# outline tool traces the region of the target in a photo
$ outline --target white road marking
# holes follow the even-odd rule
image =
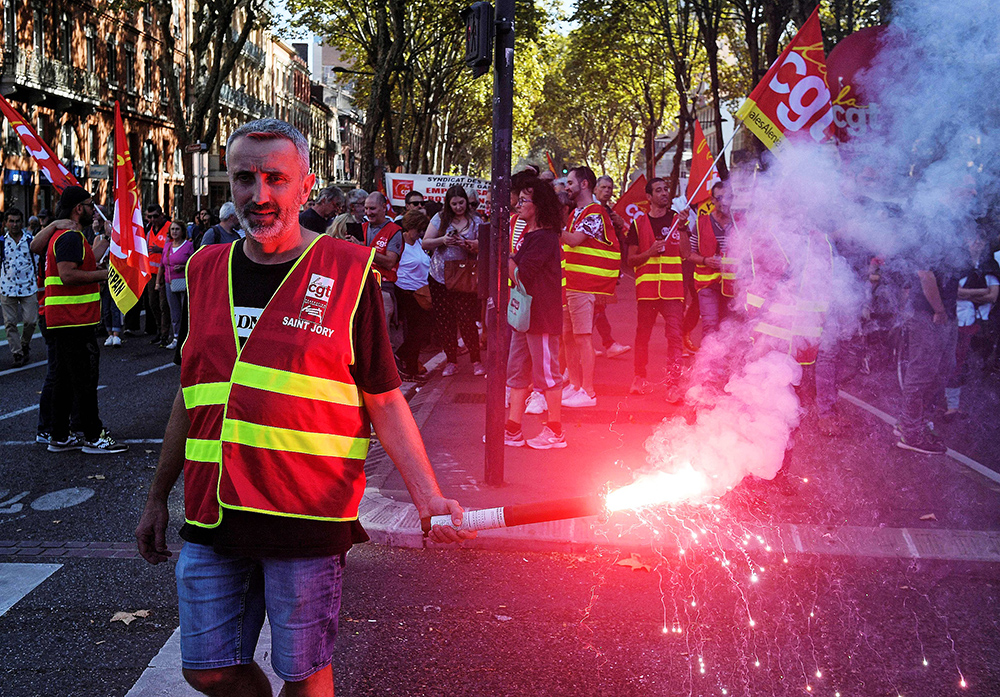
[[[62,566],[58,564],[43,564],[5,563],[0,565],[0,617],[4,614],[16,603]]]
[[[0,377],[11,374],[16,373],[27,370],[46,365],[48,361],[44,360],[25,365],[17,368],[13,368],[2,371],[0,371]]]
[[[44,494],[33,501],[30,505],[32,509],[39,511],[50,511],[62,509],[74,506],[84,502],[89,499],[95,494],[94,490],[83,487],[73,487]]]
[[[115,439],[126,444],[163,444],[163,438],[159,438],[157,439]],[[7,441],[0,441],[0,446],[8,446],[31,445],[39,444],[34,440],[9,440]]]
[[[8,513],[15,514],[19,512],[23,509],[23,504],[19,503],[19,501],[30,493],[29,491],[24,491],[19,494],[7,500],[0,502],[0,513]],[[8,494],[8,490],[3,490],[0,494],[0,498],[4,497]]]
[[[921,556],[918,549],[911,536],[906,528],[902,528],[900,531],[909,551],[913,558],[920,558]]]
[[[1000,473],[950,448],[946,452],[947,456],[992,481],[1000,484]],[[839,396],[847,401],[872,414],[891,426],[895,426],[899,421],[885,412],[842,390],[838,390]]]
[[[15,411],[0,415],[0,420],[4,420],[18,416],[38,409],[40,405],[35,404]],[[97,389],[100,390],[107,388],[107,385],[99,385]]]
[[[173,633],[127,694],[126,697],[197,697],[198,693],[184,681],[181,670],[180,630],[178,627]],[[269,623],[265,620],[255,652],[255,660],[268,677],[275,694],[283,687],[283,681],[274,674],[270,664],[271,642]]]
[[[171,362],[170,363],[151,369],[141,372],[137,373],[136,376],[144,376],[163,370],[173,367],[179,367],[175,363]]]
[[[31,340],[33,341],[42,338],[40,331],[36,331],[32,336]],[[9,346],[9,340],[7,339],[2,340],[4,341],[0,341],[0,346]]]

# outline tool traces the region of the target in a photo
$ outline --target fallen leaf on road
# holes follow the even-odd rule
[[[88,475],[87,478],[90,479],[100,480],[104,480],[106,479],[105,475],[100,474],[96,474],[94,475]]]
[[[95,645],[99,645],[107,642],[105,641],[107,640],[101,640],[96,642],[95,641]]]
[[[52,523],[55,524],[59,524],[63,521],[59,520],[53,520]]]
[[[936,521],[937,519],[935,514],[934,513],[931,513],[923,515],[918,518],[922,521]]]
[[[119,621],[127,625],[128,625],[136,619],[139,618],[144,618],[149,616],[150,612],[149,610],[142,609],[134,612],[128,612],[122,611],[116,612],[110,621],[112,622]]]
[[[628,558],[620,560],[615,564],[619,565],[629,567],[634,571],[644,570],[645,571],[651,571],[652,567],[642,562],[634,552]]]
[[[145,452],[147,454],[152,454],[154,451],[150,449],[146,449]]]
[[[503,615],[495,615],[495,618],[499,621],[504,622],[512,620],[513,618],[509,616]]]
[[[431,610],[435,611],[440,612],[441,610],[440,606],[432,605],[424,605],[423,608],[423,612],[427,612]]]

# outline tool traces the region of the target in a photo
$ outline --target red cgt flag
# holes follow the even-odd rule
[[[813,13],[768,71],[740,108],[736,115],[769,149],[773,149],[787,137],[797,133],[807,134],[814,142],[825,142],[831,137],[833,120],[831,97],[826,78],[827,73],[817,6]]]
[[[645,175],[640,175],[627,189],[618,200],[613,210],[625,220],[630,222],[641,212],[649,213],[650,205],[648,195],[645,190],[646,184],[646,179]]]
[[[690,207],[695,210],[711,196],[711,188],[716,182],[721,181],[715,162],[699,121],[695,118],[692,145],[692,162],[687,186],[686,195]]]
[[[67,186],[80,185],[70,171],[58,160],[53,152],[38,135],[32,127],[10,104],[4,97],[0,94],[0,110],[10,123],[29,153],[37,162],[42,171],[60,195]]]
[[[108,287],[115,302],[123,313],[127,312],[135,305],[151,275],[137,189],[118,102],[115,102],[115,202],[112,226]]]

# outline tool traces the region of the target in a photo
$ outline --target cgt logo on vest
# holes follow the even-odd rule
[[[322,325],[332,294],[334,283],[334,279],[317,274],[312,274],[301,306],[298,318],[283,317],[283,325],[301,329],[305,329],[324,336],[331,336],[335,330],[323,326]]]

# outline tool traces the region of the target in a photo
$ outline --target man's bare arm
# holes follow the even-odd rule
[[[421,436],[414,420],[408,404],[398,388],[389,392],[378,394],[363,393],[367,411],[383,446],[401,474],[420,517],[424,518],[435,515],[451,515],[453,523],[457,526],[461,524],[463,510],[457,501],[443,497],[427,455]],[[455,530],[446,526],[435,526],[430,533],[430,538],[436,542],[455,542],[476,536],[474,532]]]
[[[191,425],[184,404],[182,390],[178,389],[164,436],[159,463],[152,482],[143,513],[135,532],[140,554],[150,563],[157,564],[168,559],[172,553],[166,548],[165,533],[169,517],[167,502],[170,493],[183,469],[186,439]]]

